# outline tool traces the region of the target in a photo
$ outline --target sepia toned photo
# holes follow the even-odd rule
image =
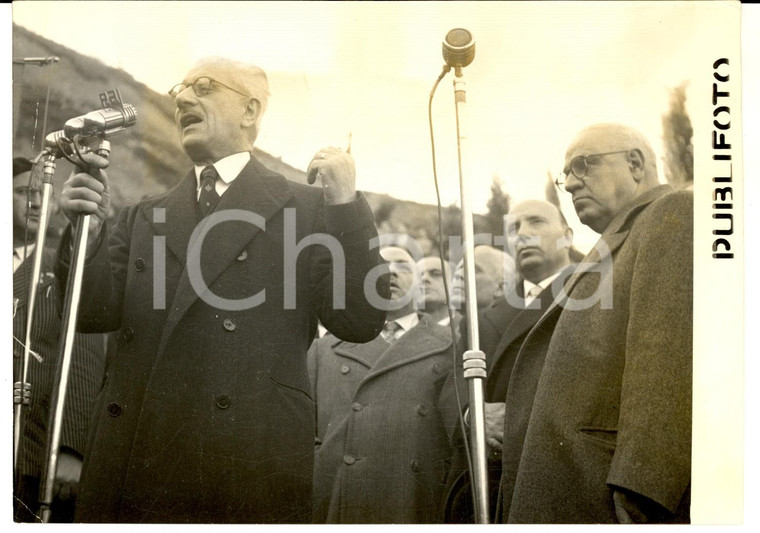
[[[13,411],[5,480],[9,522],[128,524],[742,524],[744,520],[744,218],[741,5],[735,2],[21,2],[13,3],[11,44],[12,278],[7,342],[13,344]]]

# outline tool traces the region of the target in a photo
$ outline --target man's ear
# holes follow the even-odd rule
[[[565,240],[566,238],[567,247],[568,249],[572,246],[573,242],[573,238],[574,234],[573,230],[569,227],[567,227],[564,232]]]
[[[641,150],[634,148],[627,153],[628,157],[629,165],[632,174],[636,182],[640,181],[644,178],[645,174],[644,169],[645,162],[645,158]]]
[[[261,104],[259,100],[254,98],[252,98],[247,101],[245,110],[240,124],[244,127],[250,127],[256,124],[258,116],[261,111]]]

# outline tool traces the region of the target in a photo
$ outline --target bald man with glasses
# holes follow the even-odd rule
[[[367,342],[379,335],[386,314],[364,292],[364,282],[371,270],[380,275],[387,267],[369,241],[377,236],[372,214],[364,197],[355,190],[355,170],[352,156],[332,146],[319,151],[307,168],[308,181],[321,184],[320,188],[292,182],[262,166],[251,154],[269,97],[266,75],[260,68],[224,58],[206,58],[194,65],[183,81],[169,90],[175,104],[175,121],[181,144],[194,165],[171,191],[123,209],[111,229],[105,222],[109,204],[109,182],[103,169],[107,162],[89,153],[90,172],[76,171],[65,184],[60,205],[72,223],[81,214],[92,215],[79,328],[83,331],[118,331],[119,349],[108,363],[106,384],[97,404],[82,474],[76,522],[233,523],[298,523],[311,521],[315,413],[305,355],[320,321],[338,338],[352,342]],[[60,250],[61,279],[66,279],[71,237],[67,231]],[[388,298],[388,276],[378,276],[377,296]]]
[[[512,523],[682,523],[690,521],[693,237],[693,199],[691,191],[677,191],[659,183],[654,152],[641,132],[616,124],[597,124],[581,131],[566,151],[564,172],[556,183],[569,194],[581,222],[602,235],[565,284],[565,294],[549,308],[527,336],[517,356],[512,374],[529,378],[510,381],[505,408],[501,490],[501,520]]]

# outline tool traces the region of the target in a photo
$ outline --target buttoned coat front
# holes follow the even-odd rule
[[[371,212],[362,195],[349,205],[325,206],[321,189],[290,182],[252,159],[223,195],[206,226],[197,224],[195,176],[191,171],[172,191],[123,210],[106,244],[105,238],[86,266],[79,328],[86,331],[120,330],[118,354],[109,361],[105,388],[99,398],[82,476],[76,521],[93,522],[168,522],[213,523],[302,522],[310,520],[315,408],[306,371],[306,353],[320,319],[336,335],[359,342],[376,337],[385,316],[365,299],[363,284],[368,271],[383,264],[376,249],[369,249],[369,240],[376,235]],[[65,271],[68,241],[64,239],[60,266]],[[328,250],[329,242],[343,250],[333,258]],[[387,283],[379,282],[380,294],[387,294]],[[338,290],[333,292],[333,270]]]
[[[391,347],[381,336],[367,344],[346,343],[328,335],[315,343],[309,354],[309,367],[318,408],[318,444],[315,457],[314,522],[321,523],[428,523],[440,521],[439,509],[450,450],[438,403],[443,383],[452,364],[451,341],[446,328],[421,322],[400,337]]]
[[[571,300],[552,306],[531,331],[518,354],[507,394],[502,473],[503,520],[520,523],[613,523],[617,521],[613,492],[621,489],[656,503],[671,513],[671,521],[688,521],[691,465],[691,401],[692,359],[693,201],[691,191],[672,192],[669,186],[659,186],[639,196],[608,225],[599,242],[565,284]]]

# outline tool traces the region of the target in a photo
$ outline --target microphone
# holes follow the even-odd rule
[[[473,61],[475,54],[475,42],[472,37],[472,35],[468,30],[461,28],[455,28],[448,32],[442,44],[442,51],[444,60],[448,66],[457,69],[468,66]]]
[[[76,136],[86,140],[99,135],[105,138],[134,125],[137,119],[137,112],[135,107],[129,104],[124,104],[120,107],[105,108],[72,118],[65,122],[64,129],[52,132],[45,137],[46,148],[57,149],[60,154],[60,143],[71,143],[71,139]]]
[[[65,136],[70,138],[76,135],[91,136],[99,134],[103,134],[107,136],[122,130],[135,124],[137,117],[137,112],[135,107],[129,104],[122,104],[122,107],[114,107],[101,109],[93,111],[81,116],[70,119],[65,122],[63,131]]]

